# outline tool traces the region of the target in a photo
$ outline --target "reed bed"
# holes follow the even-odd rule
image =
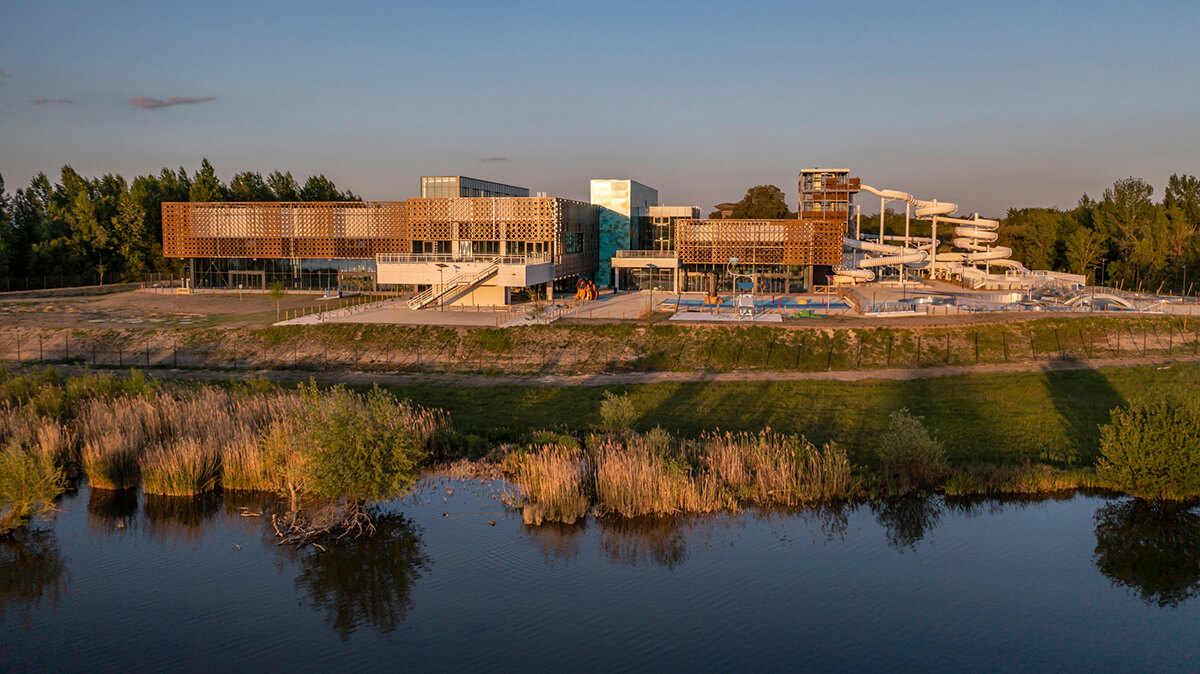
[[[526,524],[539,524],[543,521],[552,521],[572,523],[585,515],[588,507],[586,468],[581,450],[552,444],[538,447],[531,451],[511,453],[505,460],[505,471],[521,489],[525,500],[522,510]]]
[[[579,517],[590,504],[599,515],[609,513],[628,517],[735,510],[748,505],[774,505],[791,506],[847,499],[854,490],[854,480],[845,451],[831,444],[819,449],[800,436],[784,436],[767,431],[757,434],[707,434],[693,442],[677,441],[659,430],[645,435],[614,435],[590,439],[583,449],[568,449],[558,445],[534,447],[511,454],[505,462],[505,473],[521,490],[526,521],[567,521]]]

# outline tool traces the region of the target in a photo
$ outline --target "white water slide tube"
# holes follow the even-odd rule
[[[855,265],[834,267],[834,277],[843,282],[871,281],[876,277],[871,268],[885,266],[906,265],[912,268],[919,268],[927,265],[935,243],[930,243],[930,251],[920,248],[889,245],[848,238],[844,238],[844,247],[876,254],[874,257],[858,258]],[[900,200],[912,207],[914,216],[920,218],[929,218],[956,212],[959,206],[955,203],[920,200],[907,193],[888,189],[880,190],[867,185],[860,185],[861,189],[881,197],[881,215],[887,200]]]
[[[953,245],[971,252],[965,253],[953,253],[939,254],[939,260],[969,264],[985,262],[989,265],[998,266],[1017,271],[1022,274],[1028,274],[1029,270],[1021,263],[1010,259],[1013,249],[1003,246],[990,246],[998,237],[997,230],[999,226],[999,221],[979,217],[977,212],[969,219],[942,217],[941,221],[955,224]]]

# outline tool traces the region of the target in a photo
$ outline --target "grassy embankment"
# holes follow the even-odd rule
[[[630,371],[811,371],[964,366],[1064,359],[1078,361],[1140,357],[1200,357],[1200,320],[1162,316],[1105,316],[1099,317],[1046,318],[998,323],[927,327],[828,328],[818,322],[805,327],[644,325],[638,324],[526,326],[508,329],[454,329],[437,327],[340,324],[243,328],[41,330],[22,328],[0,329],[0,358],[11,361],[69,360],[99,365],[153,367],[348,369],[387,371],[437,371],[490,374],[517,373],[583,374]]]
[[[769,503],[784,504],[887,493],[889,486],[880,476],[876,450],[893,411],[906,407],[919,416],[943,444],[948,470],[937,487],[949,493],[1035,492],[1101,485],[1095,475],[1101,425],[1109,421],[1109,410],[1151,394],[1200,397],[1200,364],[1181,364],[1164,370],[1148,367],[963,376],[915,381],[654,384],[605,388],[399,386],[390,389],[408,412],[436,460],[489,456],[531,491],[536,487],[520,458],[545,450],[548,474],[572,475],[588,505],[600,511],[628,514],[726,508]],[[271,489],[277,486],[270,458],[264,452],[264,430],[295,405],[296,393],[260,381],[233,385],[165,384],[139,376],[124,378],[106,374],[67,378],[44,373],[1,376],[0,441],[13,439],[56,456],[61,465],[80,464],[96,488],[128,488],[140,483],[148,493],[185,495],[223,488]],[[606,428],[601,411],[606,393],[623,393],[630,404],[629,430]],[[579,511],[577,496],[565,512]],[[448,412],[453,427],[437,411]]]

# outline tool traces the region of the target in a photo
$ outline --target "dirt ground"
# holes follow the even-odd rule
[[[0,300],[0,323],[8,327],[80,328],[237,327],[264,327],[276,322],[276,303],[265,293],[234,293],[179,295],[171,292],[133,291],[100,296]],[[279,302],[280,312],[320,304],[320,296],[312,294],[289,294]]]

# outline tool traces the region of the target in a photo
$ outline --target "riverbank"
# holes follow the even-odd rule
[[[1163,370],[1148,368],[985,375],[919,381],[658,384],[614,387],[504,387],[388,386],[416,427],[422,427],[428,465],[461,459],[487,462],[481,469],[498,473],[522,486],[527,503],[544,479],[534,478],[519,457],[537,457],[565,481],[572,519],[588,512],[637,513],[736,510],[742,507],[878,498],[896,490],[877,458],[880,438],[888,432],[888,416],[904,407],[920,418],[945,449],[945,470],[920,489],[952,495],[1054,492],[1107,487],[1096,477],[1100,425],[1108,422],[1108,411],[1148,392],[1200,396],[1200,364]],[[95,486],[146,488],[145,471],[163,458],[164,448],[181,447],[200,457],[198,479],[182,481],[189,487],[160,493],[200,493],[221,488],[276,489],[263,448],[264,431],[296,402],[294,390],[265,381],[197,383],[92,373],[66,378],[46,371],[36,374],[4,374],[0,386],[7,420],[0,434],[34,444],[43,443],[66,464],[82,465]],[[606,462],[651,505],[615,506],[596,480]],[[174,428],[159,437],[141,436],[115,420],[137,411],[139,428]],[[616,397],[627,407],[616,427],[604,406]],[[184,421],[161,418],[158,407],[192,411]],[[179,479],[158,477],[158,483],[180,484]],[[201,432],[205,427],[226,429],[220,434]]]

